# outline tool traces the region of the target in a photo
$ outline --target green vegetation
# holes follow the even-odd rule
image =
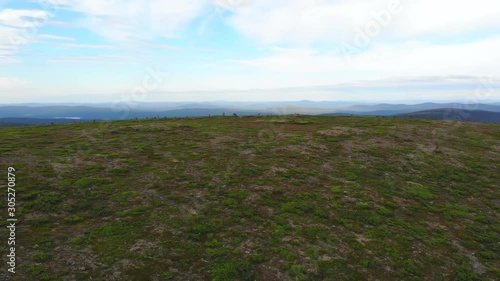
[[[340,280],[492,280],[500,279],[500,206],[500,125],[391,118],[283,116],[241,117],[225,117],[165,119],[8,128],[0,128],[0,159],[5,171],[8,165],[16,167],[18,229],[19,244],[16,254],[20,261],[12,280]],[[3,222],[1,233],[6,238],[7,231]]]

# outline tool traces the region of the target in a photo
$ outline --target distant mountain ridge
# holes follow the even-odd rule
[[[0,107],[0,118],[30,118],[53,119],[55,120],[67,118],[73,118],[91,120],[99,119],[104,120],[116,120],[142,118],[165,117],[196,117],[214,115],[221,115],[225,114],[230,115],[234,113],[240,115],[256,115],[260,113],[265,114],[270,114],[270,111],[248,110],[229,108],[197,108],[177,109],[162,111],[164,110],[137,110],[125,108],[103,108],[84,106],[58,106],[38,107],[16,106],[7,106],[5,107]]]
[[[33,125],[56,124],[80,123],[84,122],[99,121],[94,119],[93,120],[83,119],[75,119],[53,118],[23,118],[9,117],[4,118],[0,118],[0,127],[21,126]]]
[[[443,108],[439,109],[427,110],[409,113],[397,115],[398,117],[409,118],[421,118],[425,119],[448,120],[467,121],[471,122],[492,123],[500,123],[500,112],[496,112],[479,110],[462,110],[454,108]]]
[[[393,111],[397,111],[401,113],[406,113],[427,110],[447,108],[451,108],[465,110],[480,110],[496,112],[500,112],[500,105],[492,104],[474,104],[452,103],[423,103],[419,104],[412,105],[400,104],[388,104],[366,105],[356,105],[348,107],[348,112],[360,112]]]
[[[404,117],[409,114],[421,118],[441,119],[442,111],[446,111],[475,112],[471,117],[471,121],[497,123],[496,113],[500,113],[500,104],[494,104],[431,103],[409,104],[391,104],[387,103],[375,104],[355,104],[351,102],[337,102],[327,101],[323,102],[307,101],[273,102],[229,102],[222,101],[218,102],[153,103],[142,103],[133,105],[117,104],[116,107],[100,104],[92,106],[87,104],[83,105],[14,105],[0,106],[0,118],[11,118],[0,121],[4,126],[16,124],[22,125],[82,122],[96,120],[113,120],[154,118],[196,117],[228,115],[236,114],[240,116],[260,115],[281,115],[294,114],[332,116],[345,115],[368,116],[397,116]]]

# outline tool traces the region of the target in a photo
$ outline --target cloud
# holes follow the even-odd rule
[[[255,0],[214,0],[213,3],[216,6],[232,10],[244,7],[255,3]]]
[[[61,36],[49,34],[41,34],[37,37],[40,39],[56,40],[63,41],[75,41],[75,39],[71,37]]]
[[[317,90],[325,92],[332,91],[338,93],[342,93],[347,96],[350,94],[358,98],[365,96],[371,99],[381,98],[389,100],[393,97],[400,99],[432,99],[436,100],[443,99],[453,99],[465,103],[486,103],[500,98],[500,76],[493,77],[493,76],[484,77],[476,76],[421,76],[417,77],[394,77],[387,79],[360,81],[329,86],[317,87]]]
[[[93,31],[108,40],[120,42],[141,39],[153,39],[157,37],[174,37],[179,36],[189,23],[201,14],[202,10],[210,3],[205,0],[178,1],[174,0],[129,0],[115,1],[89,0],[85,1],[75,0],[65,0],[62,5],[67,9],[77,12],[82,13],[86,18],[80,23],[85,27]]]
[[[482,29],[500,27],[500,19],[497,12],[500,6],[497,2],[492,0],[462,1],[443,0],[439,1],[425,0],[359,0],[355,1],[343,0],[336,1],[320,0],[277,0],[271,1],[257,0],[253,3],[236,9],[228,19],[228,23],[245,36],[259,41],[264,44],[309,44],[321,42],[332,43],[340,43],[344,41],[351,41],[358,31],[366,29],[370,24],[378,24],[383,29],[387,36],[402,39],[414,36],[443,35],[447,37],[477,31]]]
[[[176,51],[178,52],[185,51],[185,49],[181,47],[173,45],[156,43],[154,44],[146,44],[147,47],[162,50]]]
[[[30,84],[29,83],[29,82],[25,80],[19,78],[7,77],[0,77],[0,92],[8,92],[22,88]]]
[[[294,43],[307,43],[319,41],[325,41],[338,40],[343,30],[355,19],[349,9],[349,5],[337,4],[332,4],[325,1],[288,0],[260,1],[256,0],[253,4],[245,6],[235,10],[233,15],[228,18],[228,23],[241,33],[246,36],[265,44]]]
[[[34,42],[36,38],[37,29],[48,21],[49,15],[48,11],[36,10],[24,10],[4,9],[0,11],[0,64],[10,63],[15,62],[15,55],[20,46]]]
[[[8,9],[4,9],[0,11],[0,25],[11,27],[20,28],[25,28],[36,27],[44,23],[48,20],[50,15],[47,11],[39,10],[20,10]]]
[[[186,101],[212,101],[216,100],[235,101],[282,101],[301,100],[305,99],[319,101],[359,101],[363,102],[374,101],[397,101],[401,102],[416,101],[428,101],[451,100],[464,103],[488,103],[499,99],[500,77],[452,76],[418,76],[414,77],[395,77],[388,79],[381,79],[358,81],[347,83],[328,84],[323,86],[283,87],[260,89],[256,88],[216,90],[203,90],[161,89],[160,91],[151,93],[151,100]]]
[[[93,49],[108,50],[115,49],[118,47],[110,45],[89,44],[82,44],[68,43],[64,43],[66,44],[61,44],[57,46],[64,49]]]
[[[407,42],[395,44],[374,44],[373,48],[363,53],[347,56],[339,49],[323,52],[310,48],[277,48],[271,49],[273,54],[266,57],[254,59],[233,60],[232,62],[244,65],[265,71],[284,73],[330,73],[330,79],[364,79],[364,77],[379,78],[384,78],[397,75],[402,76],[463,75],[487,75],[500,76],[500,70],[498,66],[500,55],[496,50],[500,50],[500,36],[475,42],[452,45],[435,45],[419,42]]]
[[[379,92],[398,91],[396,92],[413,91],[417,90],[426,92],[430,91],[432,92],[446,90],[473,90],[480,87],[495,89],[500,86],[500,76],[496,77],[460,76],[420,76],[418,77],[394,77],[385,79],[356,81],[355,82],[339,84],[331,86],[324,86],[316,87],[316,89],[323,90],[330,90],[356,92]]]
[[[484,29],[500,28],[500,18],[498,14],[500,6],[498,1],[490,0],[461,1],[445,0],[436,1],[430,0],[421,0],[415,1],[401,0],[404,8],[395,25],[395,33],[400,36],[407,37],[426,35],[438,35],[448,37],[456,35],[465,34]]]
[[[49,58],[49,62],[60,63],[68,63],[89,64],[112,65],[119,65],[136,64],[141,63],[144,61],[137,57],[122,55],[99,54],[99,55],[75,56],[57,56],[50,59]]]

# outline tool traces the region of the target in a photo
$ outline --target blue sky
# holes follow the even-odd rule
[[[461,1],[401,0],[273,0],[196,0],[184,1],[160,0],[0,0],[0,87],[1,103],[35,102],[112,102],[118,100],[153,101],[274,100],[449,100],[486,102],[499,100],[500,66],[500,4],[492,0]]]

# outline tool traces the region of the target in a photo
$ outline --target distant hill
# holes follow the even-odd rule
[[[79,119],[45,118],[23,118],[9,117],[7,118],[0,118],[0,126],[4,127],[13,126],[39,125],[50,124],[64,124],[73,123],[90,122],[95,120],[85,119]]]
[[[0,122],[0,127],[15,127],[24,126],[28,126],[31,124],[19,123],[4,122]]]
[[[396,116],[406,118],[421,118],[426,119],[449,120],[455,120],[475,122],[488,123],[500,123],[500,112],[495,112],[479,110],[461,110],[454,108],[443,108],[439,109],[427,110],[409,113],[396,115]]]
[[[337,116],[398,116],[420,111],[439,110],[446,108],[453,108],[457,110],[500,112],[500,105],[492,104],[476,104],[470,105],[455,103],[425,103],[409,105],[401,104],[352,105],[353,103],[299,101],[295,102],[207,102],[191,103],[143,103],[136,105],[118,105],[114,107],[100,104],[92,106],[88,105],[16,105],[0,106],[0,118],[17,118],[13,123],[5,120],[0,122],[19,124],[25,124],[70,123],[75,121],[46,121],[42,119],[75,120],[109,120],[142,119],[157,117],[162,118],[219,116],[236,114],[240,116],[271,115],[299,114],[306,115]],[[489,121],[491,117],[478,117],[478,120],[489,120],[485,122],[497,122]],[[25,122],[19,118],[26,118]]]
[[[387,116],[410,117],[430,119],[451,120],[458,120],[487,123],[499,123],[500,105],[494,104],[470,104],[448,103],[422,103],[413,105],[399,104],[356,105],[347,107],[346,110],[340,110],[336,112],[319,114],[319,116]]]
[[[249,110],[230,108],[188,108],[168,110],[161,110],[157,108],[145,109],[138,109],[122,107],[110,108],[83,106],[40,106],[36,107],[26,106],[5,106],[0,108],[0,118],[28,118],[49,119],[56,118],[60,119],[65,118],[77,118],[85,120],[92,120],[96,119],[105,120],[110,120],[133,119],[137,118],[142,119],[156,117],[196,117],[214,115],[221,115],[224,113],[228,115],[235,113],[244,116],[262,114],[272,114],[271,110]]]
[[[156,116],[163,117],[195,117],[214,116],[229,115],[236,114],[242,116],[248,116],[261,114],[265,115],[270,114],[270,112],[254,110],[245,110],[229,108],[189,108],[187,109],[183,109],[164,111],[158,112]]]
[[[409,105],[405,104],[388,104],[366,105],[356,105],[348,107],[347,110],[349,112],[376,112],[387,111],[391,112],[407,113],[419,111],[438,109],[447,108],[451,108],[467,110],[480,110],[496,112],[500,112],[500,105],[492,104],[473,104],[451,103],[422,103],[420,104]]]
[[[405,113],[405,111],[395,110],[379,110],[377,111],[360,112],[354,111],[344,111],[340,112],[330,113],[319,114],[318,116],[369,116],[390,116]]]

